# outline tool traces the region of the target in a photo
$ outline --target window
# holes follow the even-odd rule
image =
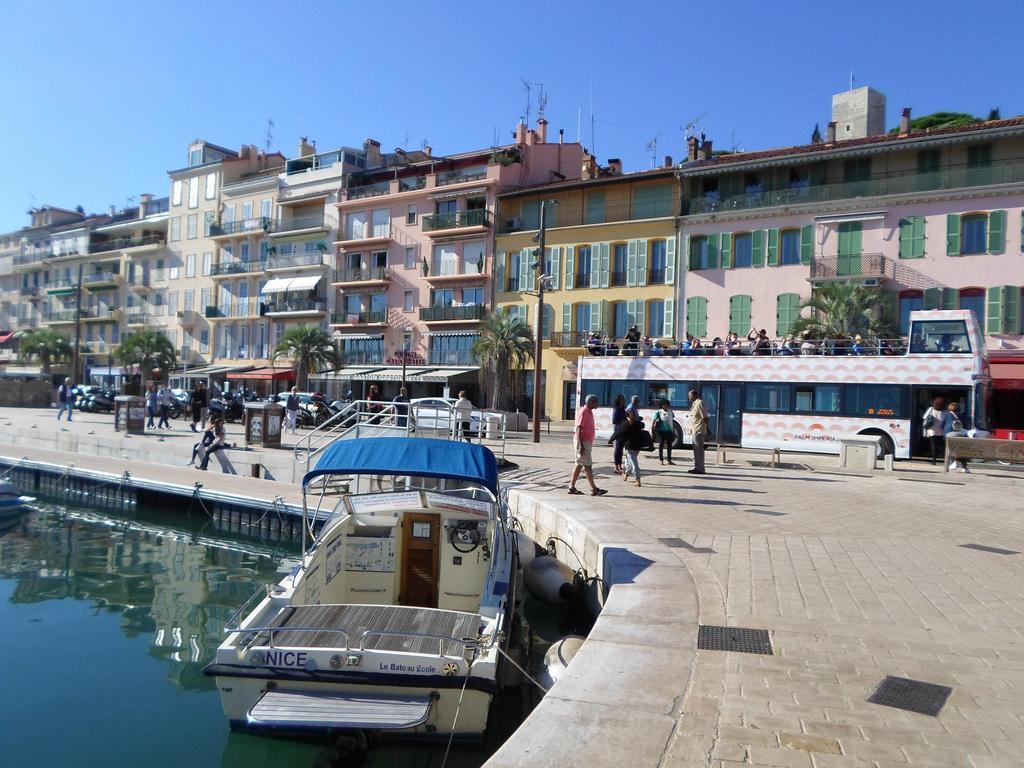
[[[628,264],[627,260],[628,246],[624,243],[615,243],[613,247],[614,260],[611,266],[611,285],[616,286],[625,286],[627,283],[627,268]]]
[[[940,169],[941,151],[936,149],[930,150],[922,150],[917,153],[917,169],[918,173],[937,173]]]
[[[591,307],[589,303],[580,303],[575,306],[575,330],[578,332],[587,332],[591,330]]]
[[[361,303],[362,299],[360,295],[354,294],[356,295],[350,294],[345,297],[345,310],[347,314],[359,314],[361,311]]]
[[[187,220],[187,239],[196,239],[197,235],[197,228],[198,218],[197,214],[193,213],[188,215]]]
[[[781,233],[781,242],[780,265],[796,265],[801,263],[800,257],[801,231],[794,229],[792,230],[783,230]]]
[[[457,274],[457,254],[452,243],[451,244],[435,245],[433,249],[433,262],[431,265],[430,273],[435,276],[444,275],[453,275]]]
[[[429,353],[431,364],[473,364],[475,360],[472,351],[473,343],[479,338],[479,334],[461,334],[443,335],[435,334],[430,337]]]
[[[664,300],[650,300],[647,306],[647,331],[648,335],[654,338],[661,338],[664,334],[665,304]]]
[[[484,241],[466,242],[463,247],[462,270],[462,274],[474,274],[483,273],[484,269],[484,254],[485,246]],[[550,274],[546,266],[545,272]],[[549,253],[551,249],[547,249]]]
[[[846,415],[853,416],[871,416],[887,418],[906,418],[905,411],[902,404],[902,394],[903,388],[899,385],[864,384],[847,385],[846,396]]]
[[[800,315],[801,307],[800,295],[793,293],[787,293],[777,295],[777,322],[776,335],[782,337],[790,334],[793,325]]]
[[[407,205],[406,221],[407,225],[415,225],[417,221],[417,206],[414,204]]]
[[[203,151],[202,147],[198,147],[189,149],[189,167],[194,167],[203,163]]]
[[[355,240],[364,239],[368,221],[367,212],[353,212],[348,214],[346,226],[346,240]]]
[[[383,238],[388,236],[390,232],[390,210],[387,208],[373,210],[371,215],[372,237],[377,238]]]
[[[795,385],[794,392],[794,410],[798,412],[811,412],[838,413],[840,409],[840,385],[802,385]]]
[[[713,268],[711,264],[710,256],[709,239],[707,236],[699,236],[690,238],[690,270],[701,270]]]
[[[405,247],[404,267],[407,269],[413,269],[417,267],[416,249],[413,245]]]
[[[210,231],[215,219],[215,214],[211,211],[206,211],[204,215],[203,232],[206,237],[210,236],[211,232]]]
[[[909,335],[910,323],[910,314],[911,312],[923,309],[924,304],[923,293],[920,291],[904,291],[899,294],[899,328],[902,335]]]
[[[899,258],[922,258],[925,254],[925,217],[908,217],[900,220]]]
[[[707,335],[707,297],[693,296],[686,299],[686,333],[697,338],[703,337]]]
[[[198,208],[199,192],[199,178],[197,177],[189,180],[189,197],[188,208]]]
[[[403,311],[408,312],[413,311],[414,303],[414,291],[410,290],[405,290],[403,296]]]
[[[483,305],[483,288],[480,287],[463,288],[463,305]]]
[[[746,388],[746,395],[745,411],[752,411],[774,413],[789,413],[791,395],[789,385],[779,384],[747,383]]]
[[[650,263],[648,275],[648,284],[663,284],[665,281],[666,269],[666,241],[662,240],[656,240],[649,243]]]
[[[521,251],[515,251],[508,254],[507,258],[508,262],[506,272],[508,283],[508,291],[519,291],[519,276],[521,256]]]
[[[374,270],[386,269],[387,265],[387,251],[377,251],[370,254],[369,263],[369,267]]]
[[[745,336],[751,327],[751,296],[747,295],[738,295],[730,297],[729,322],[729,332]]]
[[[212,264],[212,252],[207,252],[203,254],[202,273],[204,276],[208,276],[211,274]]]
[[[188,289],[183,291],[183,309],[186,311],[194,310],[194,289]],[[194,264],[194,256],[193,258],[193,266]]]
[[[453,306],[454,300],[454,289],[446,288],[448,289],[431,289],[431,306],[436,307],[446,307]]]
[[[214,199],[216,194],[216,185],[217,179],[215,173],[210,173],[206,175],[205,184],[205,199],[208,200]]]
[[[233,223],[235,219],[235,204],[228,204],[224,206],[224,219],[225,223]]]
[[[194,278],[196,275],[196,254],[190,254],[186,256],[186,278]]]
[[[253,202],[249,201],[243,203],[242,208],[242,221],[244,222],[243,226],[247,228],[251,227],[251,220],[253,217]]]
[[[550,339],[552,329],[554,325],[555,313],[552,305],[545,303],[543,307],[541,337],[544,339]]]
[[[585,224],[597,224],[604,223],[605,219],[605,193],[602,191],[590,191],[586,197]]]
[[[962,244],[960,253],[966,255],[986,253],[988,215],[975,215],[963,216],[961,222],[961,233]]]
[[[673,186],[668,184],[636,187],[633,194],[633,218],[639,219],[672,216]]]
[[[272,199],[268,198],[260,200],[260,215],[261,219],[270,220],[272,216]]]
[[[985,310],[985,297],[984,290],[980,288],[964,288],[959,291],[959,309],[973,311],[976,319],[980,327],[984,328]]]
[[[751,233],[738,234],[734,236],[734,261],[733,266],[736,268],[743,268],[752,267],[753,258],[752,241],[752,237]]]
[[[239,259],[242,261],[249,261],[250,257],[250,244],[248,241],[244,241],[240,244],[240,248]]]
[[[170,221],[170,229],[169,238],[172,242],[180,240],[180,227],[181,221],[180,217],[173,217]]]
[[[179,207],[182,203],[182,180],[177,180],[173,182],[172,189],[172,204]]]
[[[969,168],[987,168],[992,166],[992,144],[980,144],[967,147],[967,164]]]
[[[863,182],[870,179],[871,167],[871,158],[857,158],[845,160],[843,164],[843,179],[845,183],[858,182]]]
[[[577,288],[590,286],[592,257],[591,246],[587,245],[581,245],[576,250],[577,272],[575,284]]]

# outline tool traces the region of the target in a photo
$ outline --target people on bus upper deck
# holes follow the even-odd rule
[[[831,344],[831,354],[833,355],[844,356],[849,354],[850,348],[850,341],[847,337],[840,333],[834,335]]]
[[[605,346],[605,354],[609,356],[615,356],[619,355],[620,351],[619,345],[616,342],[615,337],[608,336]]]
[[[852,355],[865,355],[869,353],[861,335],[857,334],[854,338],[850,350]]]
[[[794,340],[792,336],[789,336],[783,339],[780,339],[775,348],[774,353],[781,356],[791,356],[798,353],[798,348],[795,352],[790,343]]]
[[[652,353],[653,347],[653,343],[649,335],[643,338],[642,345],[643,355],[648,356]]]
[[[814,354],[817,349],[815,342],[808,331],[805,331],[802,336],[802,339],[799,347],[801,355]]]
[[[625,342],[623,346],[625,354],[630,355],[637,355],[640,346],[641,336],[637,326],[633,324],[628,330],[625,337]]]
[[[771,355],[771,342],[767,334],[766,329],[763,328],[758,331],[751,329],[747,336],[750,346],[751,354],[758,355]]]
[[[726,354],[731,355],[739,355],[743,354],[743,351],[739,341],[737,333],[730,332],[727,336],[725,342]]]
[[[691,348],[694,354],[699,355],[703,355],[707,352],[706,348],[701,341],[700,337],[693,337],[691,343]]]
[[[660,340],[654,342],[653,346],[650,353],[653,356],[665,356],[666,350]]]
[[[589,354],[599,356],[604,355],[605,349],[599,333],[595,330],[591,330],[585,342],[585,345]]]

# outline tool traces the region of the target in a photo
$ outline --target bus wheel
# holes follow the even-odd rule
[[[876,458],[881,460],[887,455],[894,455],[895,451],[895,447],[892,438],[883,432],[872,430],[860,433],[864,435],[877,436],[879,439],[879,445],[877,451]]]
[[[674,422],[673,424],[674,442],[673,449],[681,449],[685,447],[683,430],[679,424]]]

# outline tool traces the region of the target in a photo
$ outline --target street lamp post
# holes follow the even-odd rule
[[[535,336],[533,391],[532,443],[540,443],[541,391],[541,371],[542,337],[544,314],[544,290],[545,276],[544,272],[546,225],[546,209],[548,205],[556,205],[557,201],[542,201],[540,202],[539,221],[539,232],[535,239],[539,245],[534,251],[536,259],[533,265],[537,287],[536,331]]]
[[[81,306],[83,274],[84,261],[80,261],[78,267],[78,271],[76,287],[75,328],[72,368],[72,383],[79,386],[82,383],[78,377],[80,359],[81,325]]]

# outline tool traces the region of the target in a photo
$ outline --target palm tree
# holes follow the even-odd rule
[[[883,288],[865,286],[844,282],[824,284],[814,288],[810,297],[802,302],[801,309],[811,309],[811,315],[799,317],[792,325],[791,332],[798,335],[806,332],[815,337],[824,338],[862,334],[892,339],[897,333],[894,324],[886,311],[887,293]]]
[[[528,361],[533,360],[535,343],[533,331],[527,324],[505,311],[496,311],[486,316],[482,323],[482,336],[473,343],[472,351],[481,366],[481,376],[486,390],[489,376],[492,399],[491,408],[502,409],[509,407],[509,396],[507,392],[513,378],[512,374],[521,372]]]
[[[30,332],[21,337],[20,348],[20,353],[23,357],[36,358],[40,361],[43,373],[50,373],[51,365],[55,362],[66,360],[72,355],[72,346],[66,339],[53,329],[41,329],[36,331]]]
[[[176,363],[176,351],[171,341],[161,333],[154,330],[145,330],[124,336],[115,356],[119,363],[126,366],[133,365],[139,367],[143,381],[151,378],[153,370],[158,368],[165,371],[172,369]]]
[[[274,349],[271,360],[272,364],[282,357],[291,357],[296,375],[297,385],[300,390],[306,390],[309,370],[318,372],[328,367],[337,367],[337,354],[329,335],[318,327],[300,326],[288,330],[283,334]]]

